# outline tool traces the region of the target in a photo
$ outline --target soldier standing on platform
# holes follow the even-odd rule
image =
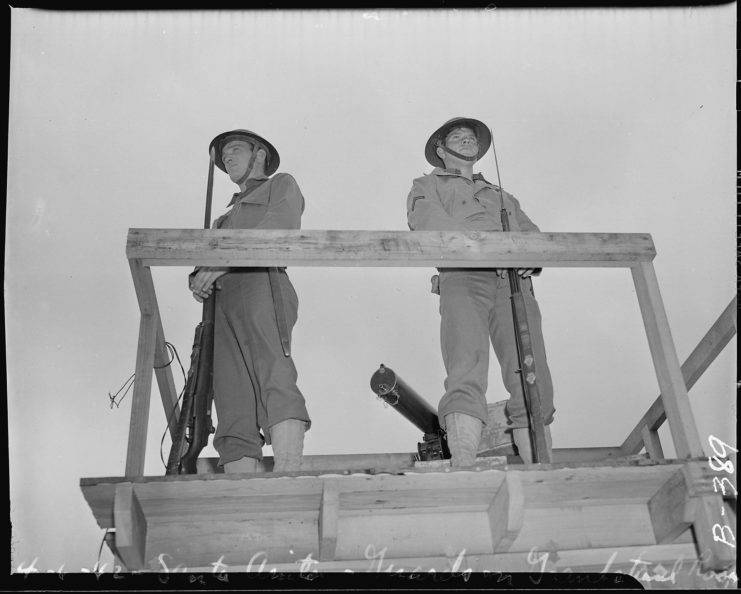
[[[490,340],[501,367],[504,384],[510,395],[506,409],[513,432],[513,440],[524,463],[533,462],[533,455],[528,426],[528,416],[519,371],[517,347],[510,299],[511,293],[506,269],[442,268],[433,280],[433,291],[440,294],[441,334],[441,349],[447,375],[444,394],[438,406],[439,423],[446,431],[452,466],[469,466],[474,463],[483,427],[488,418],[486,397]],[[508,212],[511,231],[539,231],[538,227],[527,217],[514,197],[488,181],[479,173],[473,174],[473,166],[487,151],[491,143],[491,133],[482,122],[469,118],[455,118],[445,123],[430,136],[425,147],[426,160],[436,168],[430,173],[414,180],[407,201],[408,225],[413,230],[503,231],[500,213],[503,206]],[[532,292],[531,269],[519,269],[535,355],[539,371],[538,378],[547,446],[551,449],[549,424],[553,421],[553,389],[542,336],[540,311]]]
[[[299,471],[303,452],[304,433],[311,426],[303,395],[297,387],[297,372],[289,348],[291,331],[297,320],[298,298],[284,268],[216,267],[200,267],[189,276],[189,288],[200,303],[216,289],[216,301],[213,378],[214,400],[218,421],[214,444],[226,473],[255,472],[258,461],[262,460],[262,445],[271,443],[274,451],[274,471]],[[248,130],[234,130],[217,135],[211,143],[210,149],[214,164],[228,175],[240,190],[232,196],[228,212],[214,221],[212,229],[299,229],[304,206],[304,198],[294,178],[285,172],[273,175],[279,166],[279,153],[267,140]]]

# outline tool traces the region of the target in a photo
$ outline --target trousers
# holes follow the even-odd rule
[[[441,349],[446,371],[445,392],[439,404],[438,415],[443,429],[445,416],[456,411],[479,418],[486,424],[488,417],[486,395],[488,379],[490,341],[501,368],[503,382],[509,396],[505,409],[511,428],[529,427],[528,416],[520,375],[514,324],[512,315],[511,294],[508,277],[500,278],[492,269],[440,269],[439,276],[441,331]],[[554,414],[552,381],[547,362],[541,324],[541,312],[532,292],[532,280],[521,278],[521,290],[524,297],[535,358],[536,382],[540,396],[544,425],[551,424]]]
[[[304,420],[308,430],[310,421],[304,398],[297,385],[297,372],[293,359],[284,355],[279,335],[268,272],[263,268],[244,268],[228,273],[219,279],[221,289],[216,292],[216,307],[214,333],[214,362],[213,373],[214,401],[218,421],[213,443],[219,454],[222,465],[245,456],[262,460],[262,446],[270,441],[269,427],[287,419]],[[285,271],[280,271],[279,276],[289,333],[297,321],[298,301],[296,293]]]

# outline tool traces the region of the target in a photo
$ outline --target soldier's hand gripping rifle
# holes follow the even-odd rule
[[[541,401],[538,388],[534,353],[532,343],[524,297],[521,291],[520,278],[516,269],[508,268],[508,275],[511,293],[511,300],[516,342],[520,368],[519,372],[530,423],[530,434],[532,438],[533,452],[533,462],[539,462],[550,463],[552,458],[545,439]],[[501,205],[500,215],[504,233],[510,231],[509,219],[504,202],[504,198],[494,144],[492,139],[492,147],[495,159]]]
[[[197,474],[197,460],[202,449],[207,446],[209,436],[214,430],[211,416],[213,397],[213,361],[214,339],[215,296],[213,292],[203,303],[202,321],[196,327],[190,366],[187,377],[180,414],[174,434],[166,471],[166,475],[179,474]],[[209,164],[205,220],[204,226],[207,230],[210,225],[214,167],[214,156],[212,153]]]
[[[423,442],[418,443],[418,453],[419,459],[424,461],[451,458],[444,432],[440,426],[438,416],[432,406],[403,381],[393,370],[381,364],[379,368],[373,375],[370,382],[371,388],[378,397],[394,408],[423,432]]]

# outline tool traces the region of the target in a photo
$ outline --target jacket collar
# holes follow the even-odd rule
[[[455,168],[449,168],[451,169],[437,167],[430,173],[439,176],[458,176],[462,177],[460,170]],[[498,189],[500,188],[497,185],[493,184],[484,178],[484,176],[480,173],[474,173],[472,177],[473,182],[479,181],[488,186]]]
[[[248,199],[249,195],[253,193],[260,186],[270,178],[264,175],[253,178],[247,180],[246,187],[244,191],[233,194],[232,198],[228,205],[228,208],[238,202],[244,202],[267,203],[267,197],[262,198],[254,197],[252,199]]]

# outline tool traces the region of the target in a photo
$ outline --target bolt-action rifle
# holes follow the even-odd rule
[[[166,475],[179,474],[197,474],[196,462],[202,449],[208,445],[209,435],[214,432],[211,415],[213,399],[213,360],[214,338],[215,296],[213,292],[203,303],[202,321],[196,327],[190,366],[185,385],[181,411],[174,433],[166,471]],[[210,224],[214,166],[214,157],[212,153],[209,165],[205,221],[204,225],[207,230]]]
[[[524,297],[521,291],[521,284],[517,269],[507,268],[511,294],[511,300],[516,342],[520,368],[519,372],[523,390],[530,423],[530,434],[533,445],[533,462],[551,463],[551,457],[545,439],[541,402],[537,382],[536,366]],[[496,154],[492,139],[492,147],[495,159],[501,204],[501,220],[504,233],[510,231],[509,217],[506,210]]]
[[[445,433],[440,426],[438,416],[436,412],[429,403],[418,394],[391,369],[381,364],[379,368],[373,375],[370,382],[372,391],[382,400],[391,406],[423,432],[423,442],[418,443],[418,458],[423,461],[445,459],[450,458]]]

